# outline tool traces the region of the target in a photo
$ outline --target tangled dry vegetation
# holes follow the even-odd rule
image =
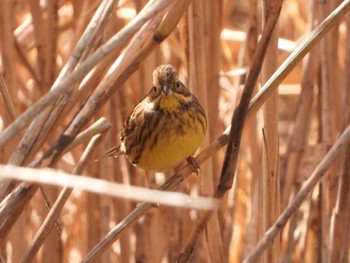
[[[349,262],[350,187],[350,91],[350,15],[346,15],[350,2],[285,0],[268,1],[142,0],[79,0],[13,1],[0,1],[0,84],[1,92],[0,175],[0,258],[2,262],[267,262]],[[124,121],[134,106],[150,88],[153,68],[166,62],[178,69],[181,78],[197,96],[207,113],[210,128],[196,158],[202,169],[196,177],[186,164],[164,174],[152,174],[131,166],[125,158],[95,161],[100,154],[119,142],[119,132]]]

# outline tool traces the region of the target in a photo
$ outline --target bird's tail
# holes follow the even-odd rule
[[[98,161],[102,159],[108,158],[110,157],[117,158],[124,153],[121,151],[120,146],[115,146],[117,147],[114,147],[110,149],[101,155],[96,161]]]

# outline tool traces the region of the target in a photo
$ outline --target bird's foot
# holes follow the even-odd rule
[[[198,175],[200,171],[200,167],[193,156],[189,156],[186,160],[190,166],[194,174],[195,173],[197,175]]]

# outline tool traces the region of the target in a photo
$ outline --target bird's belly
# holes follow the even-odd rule
[[[148,150],[144,151],[137,165],[138,166],[144,169],[152,171],[159,171],[159,172],[168,170],[174,167],[182,161],[191,155],[196,151],[203,139],[204,135],[203,129],[199,128],[194,130],[193,127],[188,129],[182,134],[178,133],[172,129],[169,133],[164,132],[160,133],[156,143]],[[150,147],[147,144],[146,147]]]

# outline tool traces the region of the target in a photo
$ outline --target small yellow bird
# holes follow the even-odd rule
[[[126,155],[130,162],[134,165],[147,170],[161,172],[173,168],[186,158],[191,165],[192,169],[198,168],[193,161],[192,156],[201,143],[206,132],[207,124],[205,113],[197,99],[178,78],[176,71],[171,65],[161,65],[154,70],[153,75],[153,86],[150,91],[136,106],[127,119],[121,132],[120,138],[121,142],[120,146],[114,147],[102,155],[102,157],[117,157],[122,154]]]

